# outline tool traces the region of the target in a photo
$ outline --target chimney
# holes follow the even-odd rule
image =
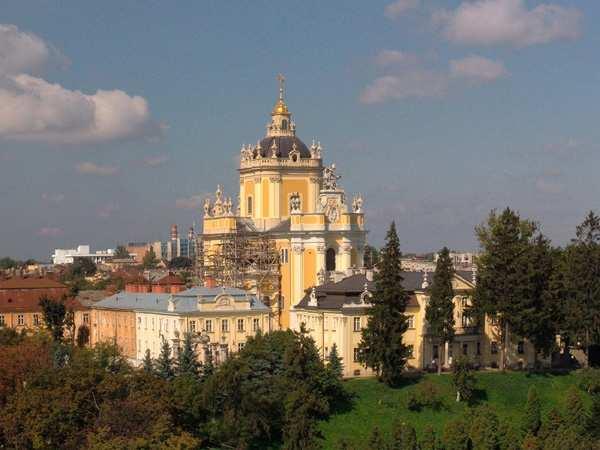
[[[204,286],[208,288],[212,288],[216,287],[216,281],[211,277],[206,277],[204,280]]]

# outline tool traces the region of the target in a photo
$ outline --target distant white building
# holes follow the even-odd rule
[[[466,267],[474,265],[477,257],[479,253],[473,252],[450,252],[449,256],[453,263],[455,267]],[[434,263],[439,259],[439,254],[436,253],[434,256]]]
[[[53,264],[72,264],[76,258],[89,258],[95,263],[103,263],[108,259],[112,259],[114,256],[114,249],[100,250],[92,253],[89,245],[80,245],[75,249],[55,249],[52,258]]]

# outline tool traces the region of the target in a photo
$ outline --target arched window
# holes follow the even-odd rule
[[[336,265],[336,253],[334,249],[333,248],[329,248],[326,252],[326,270],[329,271],[335,271]]]
[[[252,198],[253,197],[249,196],[247,198],[247,215],[251,216],[253,212],[253,205]]]
[[[281,125],[281,129],[283,130],[287,130],[288,126],[288,124],[287,120],[283,119],[285,120],[282,120]]]

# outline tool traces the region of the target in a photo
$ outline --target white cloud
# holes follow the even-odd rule
[[[76,90],[70,90],[32,75],[56,53],[40,38],[32,34],[23,32],[13,25],[0,25],[0,138],[58,143],[76,143],[99,142],[138,138],[151,138],[160,136],[164,128],[152,120],[147,100],[139,96],[131,96],[120,90],[99,90],[94,94],[89,95]]]
[[[164,155],[159,155],[149,156],[144,158],[143,163],[147,166],[152,167],[156,167],[164,164],[169,161],[169,157],[170,156],[162,154]]]
[[[433,18],[434,23],[440,26],[445,37],[453,42],[472,45],[491,45],[506,44],[520,47],[546,43],[557,40],[577,38],[581,32],[581,23],[582,15],[580,11],[574,8],[562,7],[555,4],[541,4],[532,9],[527,9],[524,0],[479,0],[472,2],[463,2],[453,11],[440,10],[434,13]]]
[[[114,175],[119,172],[119,168],[115,166],[104,165],[98,165],[94,163],[90,162],[84,162],[76,165],[76,169],[79,173],[84,174],[90,174],[94,175],[107,176]]]
[[[176,199],[175,206],[181,209],[199,209],[203,205],[206,195],[199,194],[201,195],[193,195],[189,197]]]
[[[382,50],[376,55],[375,60],[376,65],[383,67],[393,66],[400,65],[414,65],[419,62],[419,58],[415,55],[411,53],[395,50],[390,50],[386,49]]]
[[[508,72],[502,62],[493,60],[478,56],[474,55],[462,59],[450,61],[450,74],[456,78],[464,78],[471,81],[480,82],[491,82],[504,77],[508,76]]]
[[[384,76],[377,78],[365,88],[360,97],[361,102],[368,104],[372,104],[384,102],[390,100],[400,100],[413,97],[416,98],[430,98],[441,97],[446,94],[448,87],[448,78],[445,74],[429,70],[417,68],[401,72],[397,74]]]
[[[396,0],[394,3],[388,4],[385,8],[385,15],[389,18],[396,18],[404,14],[409,11],[418,7],[420,3],[420,0]]]
[[[38,230],[36,234],[39,236],[46,237],[55,237],[60,236],[63,232],[64,231],[60,228],[56,227],[43,227]]]

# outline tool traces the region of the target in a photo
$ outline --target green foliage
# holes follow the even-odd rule
[[[21,343],[25,336],[25,329],[23,329],[21,333],[17,332],[14,328],[0,328],[0,346],[11,346]]]
[[[463,401],[469,402],[474,394],[476,380],[472,373],[470,361],[466,357],[462,356],[455,359],[452,366],[452,380],[456,393],[456,402]]]
[[[145,269],[152,269],[156,267],[159,261],[158,260],[155,253],[153,248],[151,246],[146,252],[143,258],[142,263],[142,267]]]
[[[171,348],[167,340],[163,339],[161,347],[160,353],[156,361],[156,371],[157,375],[166,380],[170,380],[175,376],[174,363],[171,353]]]
[[[471,450],[471,440],[469,436],[469,429],[466,421],[462,418],[448,420],[444,426],[442,438],[442,442],[444,450]]]
[[[75,259],[73,263],[71,264],[70,271],[73,277],[87,277],[96,274],[97,268],[93,261],[89,258],[84,257],[80,257]]]
[[[337,345],[334,343],[331,348],[330,352],[327,359],[328,361],[328,368],[335,378],[341,379],[343,375],[343,365],[342,360],[338,353]]]
[[[366,245],[364,251],[364,255],[363,259],[364,267],[368,269],[374,269],[380,261],[380,254],[379,250],[375,247],[370,245]]]
[[[168,267],[171,269],[188,269],[192,267],[193,263],[191,259],[187,257],[175,257],[169,262]]]
[[[411,425],[401,422],[396,422],[392,430],[392,444],[389,450],[419,450],[419,448],[415,429]]]
[[[446,342],[452,342],[454,335],[454,303],[453,305],[454,292],[452,286],[452,280],[454,273],[453,265],[450,257],[448,248],[444,247],[440,252],[433,278],[433,282],[429,291],[430,299],[426,306],[425,317],[429,327],[429,333],[439,341],[440,357],[437,362],[438,366],[438,373],[441,373],[442,363],[443,359],[442,352]]]
[[[420,450],[441,450],[441,446],[437,437],[435,430],[429,425],[424,429],[422,438],[420,442]]]
[[[57,301],[44,296],[40,298],[39,304],[42,309],[43,317],[46,326],[53,338],[57,342],[61,342],[63,338],[64,333],[65,319],[67,311],[63,302]]]
[[[469,434],[474,449],[483,450],[497,450],[499,447],[499,421],[495,412],[489,406],[482,406],[471,412]]]
[[[596,368],[586,368],[579,371],[579,376],[580,382],[579,384],[580,388],[590,394],[600,394],[600,369]]]
[[[567,311],[563,314],[564,320],[564,330],[574,342],[580,341],[586,346],[593,344],[600,344],[600,219],[594,212],[590,212],[582,224],[577,227],[575,240],[565,249],[564,262],[564,287],[562,300],[567,306]]]
[[[573,385],[567,392],[565,404],[564,425],[572,430],[576,433],[582,433],[585,429],[588,423],[588,413],[579,389]]]
[[[541,426],[541,402],[537,390],[535,386],[531,386],[528,392],[523,421],[523,428],[525,432],[536,436]]]
[[[191,333],[184,333],[183,347],[179,353],[178,357],[177,370],[178,375],[189,375],[193,377],[198,377],[199,375],[200,364],[199,363],[195,345],[193,341],[193,337]]]
[[[402,286],[400,244],[393,221],[386,237],[386,243],[381,253],[381,260],[378,266],[379,270],[375,275],[375,287],[367,326],[362,332],[362,339],[359,345],[359,360],[368,367],[372,368],[379,376],[380,380],[389,385],[396,385],[400,383],[409,352],[408,348],[403,342],[403,335],[408,328],[407,318],[404,314],[408,300],[408,295]]]
[[[149,349],[146,349],[144,357],[142,363],[142,367],[143,371],[149,374],[153,374],[154,372],[154,362],[151,356],[151,353]]]
[[[587,429],[590,435],[595,439],[600,440],[600,393],[596,393],[592,395],[592,403],[590,411],[587,425]]]
[[[549,241],[542,235],[538,233],[536,224],[528,220],[523,220],[513,211],[507,208],[499,215],[492,210],[486,224],[476,227],[477,236],[483,251],[477,260],[478,278],[474,296],[474,310],[481,315],[485,314],[498,320],[501,346],[500,367],[504,369],[506,361],[506,340],[508,331],[530,339],[538,350],[549,351],[556,331],[555,294],[552,290],[552,279],[557,263],[555,253],[550,247]]]
[[[118,245],[115,250],[114,257],[114,258],[119,259],[126,259],[130,258],[129,252],[128,252],[126,247],[122,245]]]
[[[77,333],[76,342],[78,347],[83,347],[89,344],[90,331],[88,326],[84,324],[78,328]]]
[[[18,268],[20,264],[19,262],[9,257],[2,257],[4,258],[0,258],[0,270],[5,270],[9,269]]]
[[[383,450],[387,448],[387,447],[384,440],[378,427],[375,427],[372,432],[369,438],[368,444],[370,449],[381,449]]]

